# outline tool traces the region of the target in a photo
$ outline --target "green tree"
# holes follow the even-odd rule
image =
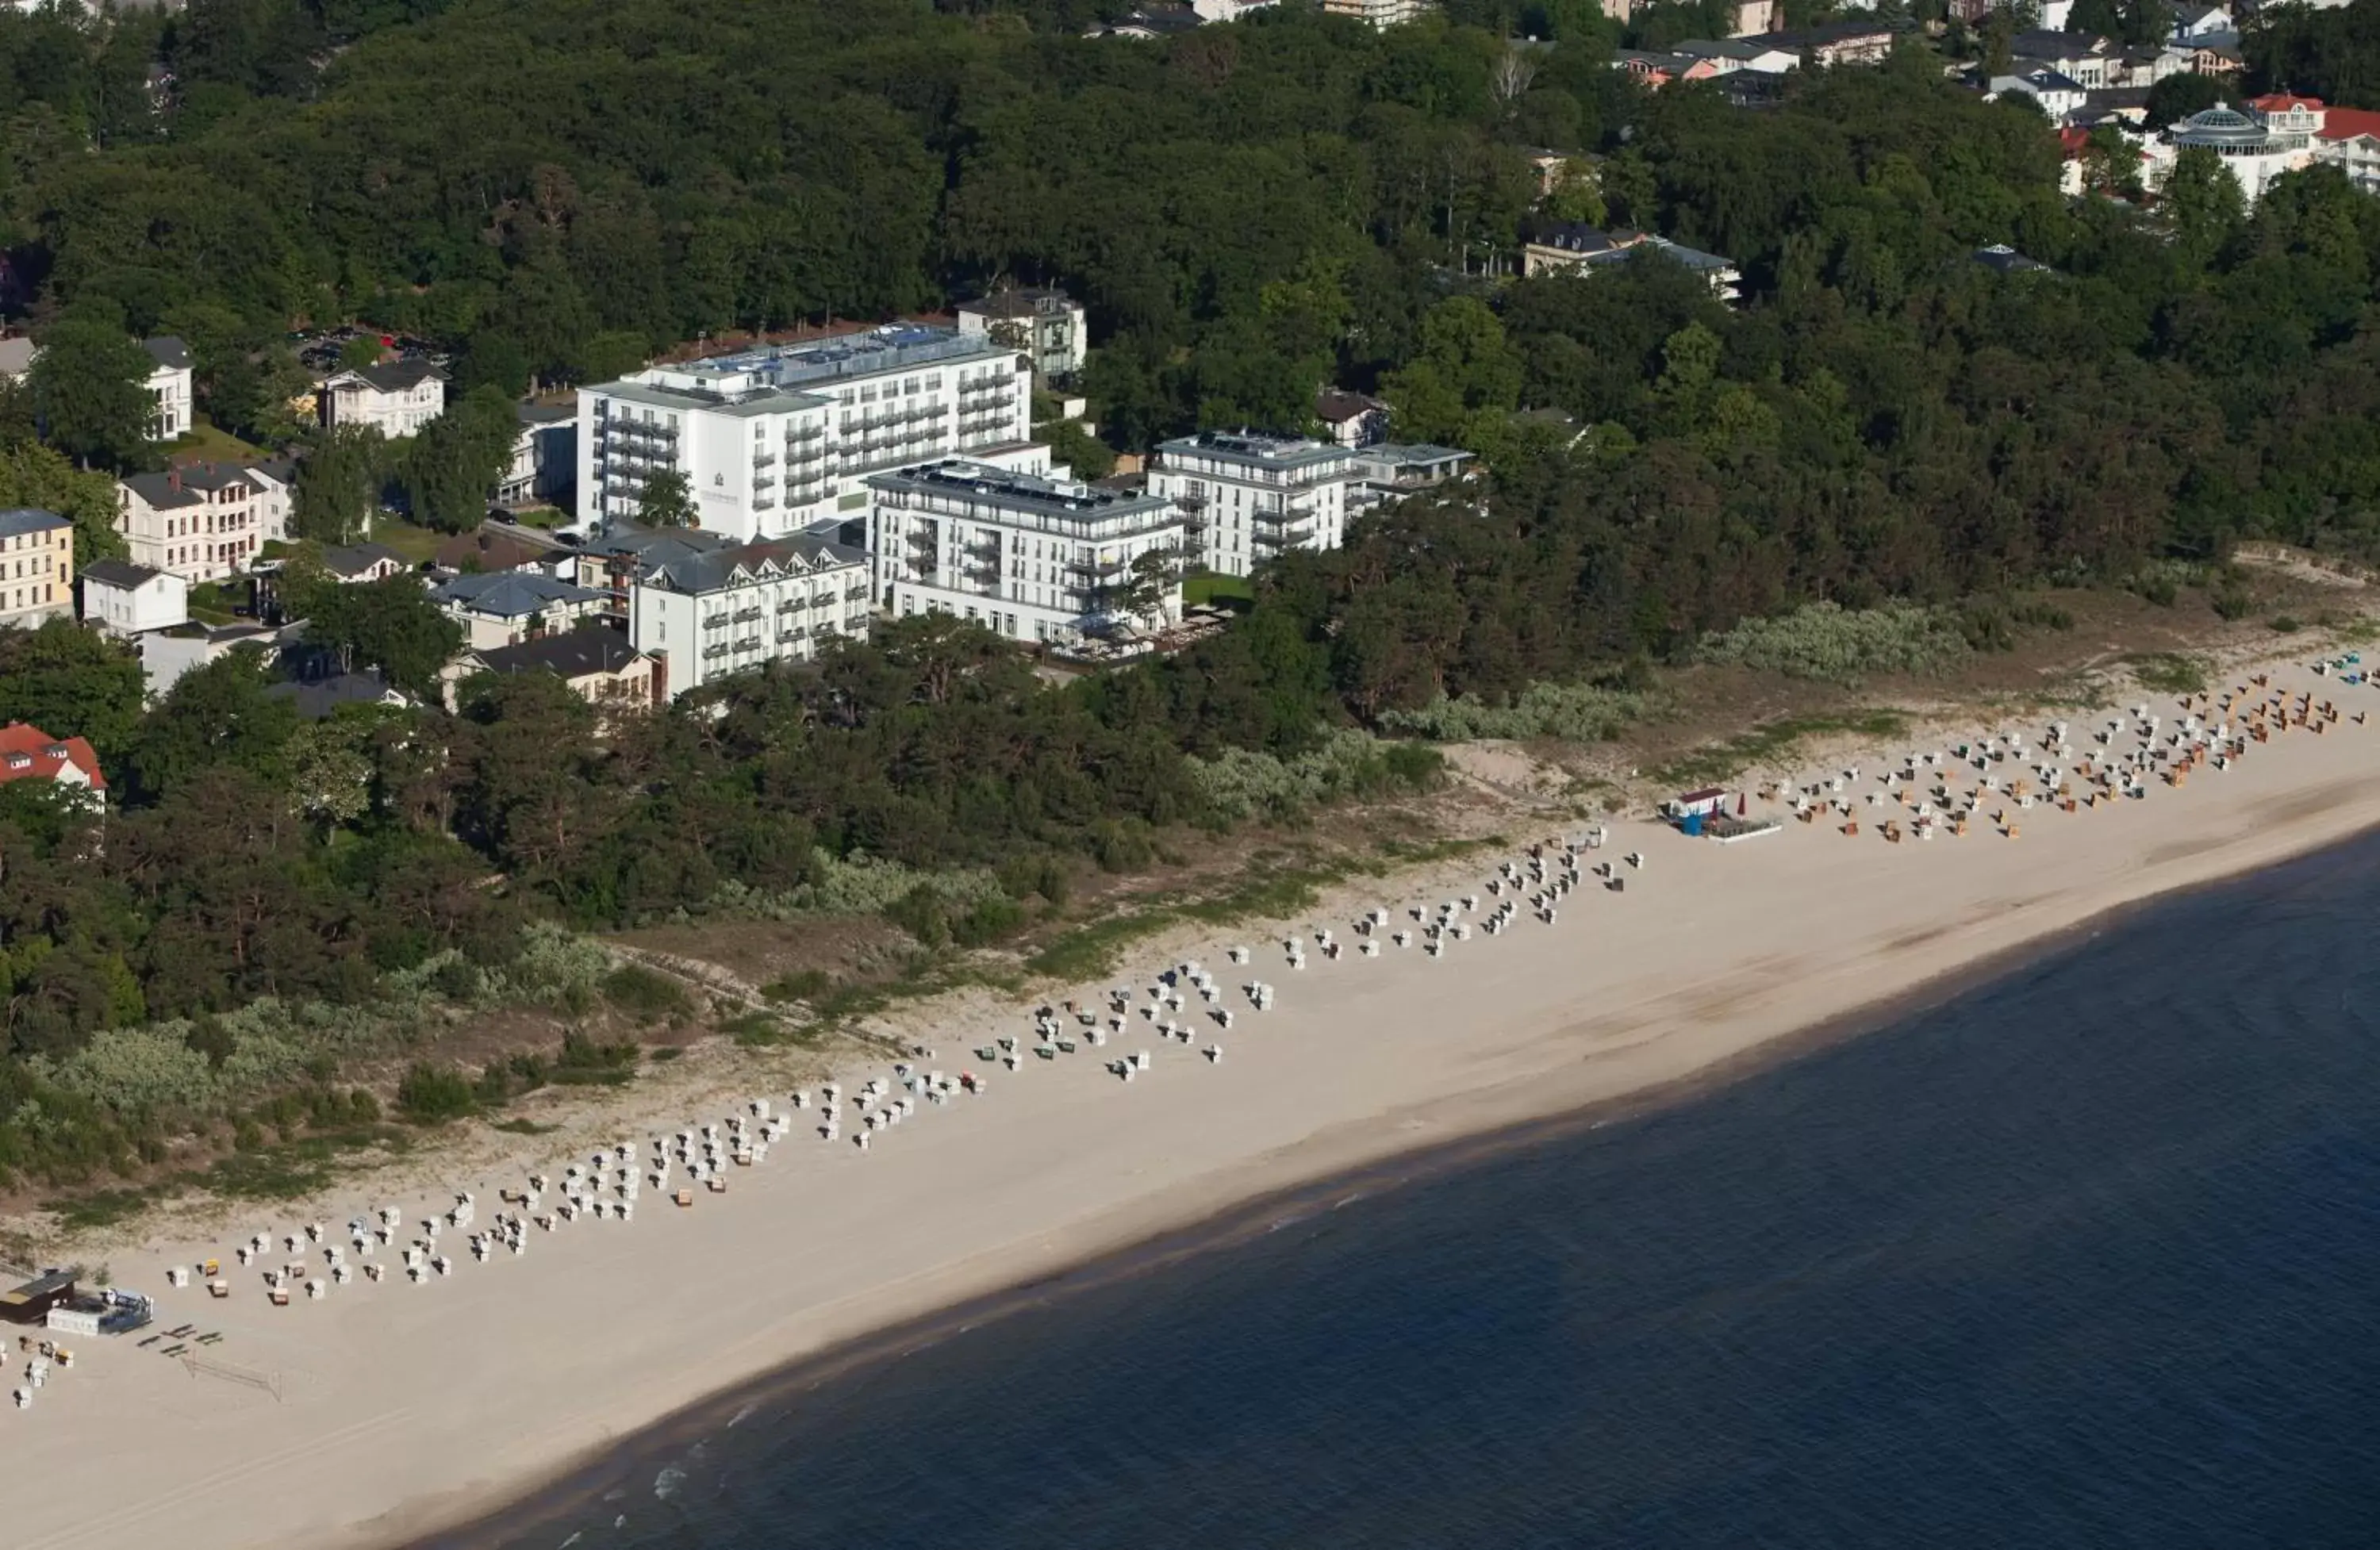
[[[264,692],[273,680],[271,658],[259,647],[242,647],[182,675],[140,726],[128,757],[136,796],[152,802],[193,784],[204,772],[220,768],[236,769],[280,784],[280,752],[300,720],[291,699]]]
[[[638,496],[638,522],[649,527],[686,527],[698,526],[698,514],[692,500],[687,477],[681,469],[658,469],[648,478]]]
[[[0,632],[0,722],[28,721],[58,737],[79,735],[89,739],[105,760],[119,757],[128,749],[142,712],[143,679],[139,657],[123,642],[65,619],[53,619],[35,630]]]
[[[420,430],[403,455],[399,476],[409,496],[415,519],[447,533],[472,530],[485,518],[493,491],[511,458],[521,427],[514,401],[500,388],[482,385],[463,395]]]
[[[79,469],[55,450],[35,444],[0,445],[0,507],[30,507],[55,512],[74,522],[75,560],[79,564],[92,559],[122,557],[128,551],[118,527],[115,481],[105,474]]]
[[[2176,252],[2190,267],[2202,269],[2212,263],[2242,228],[2246,215],[2242,188],[2213,150],[2195,146],[2183,148],[2158,195],[2174,236]]]
[[[377,429],[347,426],[321,432],[298,467],[293,493],[292,527],[296,536],[328,544],[349,544],[369,528],[386,476],[388,454],[386,444]]]
[[[308,615],[310,641],[337,651],[346,669],[377,667],[394,687],[422,697],[434,695],[440,672],[462,646],[462,633],[412,577],[398,575],[379,582],[325,587],[315,590]]]
[[[146,383],[153,365],[146,352],[117,326],[98,316],[68,314],[49,329],[29,374],[35,406],[49,441],[87,466],[94,462],[120,470],[133,466],[147,453],[152,439],[155,407]]]

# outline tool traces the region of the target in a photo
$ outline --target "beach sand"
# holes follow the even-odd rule
[[[1203,1219],[1239,1202],[1406,1151],[1682,1083],[1860,1008],[1904,997],[2133,901],[2265,865],[2380,825],[2379,731],[2347,720],[2322,735],[2292,731],[2224,771],[2072,816],[2035,807],[2015,841],[1986,829],[1897,845],[1817,822],[1731,846],[1690,840],[1651,824],[1620,823],[1596,861],[1645,853],[1624,895],[1583,886],[1550,928],[1524,916],[1497,938],[1475,934],[1433,961],[1417,947],[1287,966],[1278,933],[1251,927],[1150,944],[1101,983],[1146,986],[1160,967],[1193,956],[1230,985],[1254,975],[1278,987],[1278,1008],[1199,1035],[1227,1049],[1217,1066],[1133,1024],[1104,1049],[988,1074],[991,1091],[924,1112],[861,1151],[803,1128],[687,1210],[649,1189],[631,1225],[581,1221],[427,1286],[351,1284],[322,1302],[270,1307],[256,1276],[228,1264],[233,1241],[314,1218],[338,1224],[378,1197],[251,1214],[216,1242],[158,1245],[113,1260],[115,1280],[158,1295],[160,1329],[191,1322],[226,1335],[201,1373],[126,1340],[77,1342],[79,1361],[24,1413],[0,1410],[0,1504],[12,1550],[103,1549],[163,1539],[184,1550],[389,1544],[482,1514],[702,1397],[850,1339]],[[1477,893],[1500,854],[1329,901],[1287,926],[1328,925],[1349,944],[1357,913]],[[941,1034],[934,1067],[985,1070],[967,1051],[996,1034],[1028,1035],[1029,1017],[1015,1011]],[[163,1270],[222,1254],[235,1297],[166,1290]],[[2289,670],[2274,680],[2355,709],[2380,709],[2380,693]],[[1127,1085],[1101,1070],[1104,1059],[1146,1047],[1154,1068]],[[1247,971],[1224,962],[1232,941],[1257,950]],[[2073,711],[2077,743],[2107,716]],[[403,1200],[412,1219],[445,1201]],[[2168,721],[2175,698],[2145,696]]]

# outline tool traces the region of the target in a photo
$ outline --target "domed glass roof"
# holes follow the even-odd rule
[[[2219,105],[2192,115],[2174,127],[2170,138],[2180,145],[2246,151],[2262,147],[2268,138],[2266,128],[2256,120],[2226,105]]]

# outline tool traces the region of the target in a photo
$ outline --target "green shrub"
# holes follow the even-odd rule
[[[809,968],[789,974],[762,987],[764,996],[772,1000],[798,1000],[814,1002],[832,991],[834,981],[824,970]]]
[[[1951,611],[1898,602],[1852,612],[1831,602],[1819,602],[1779,616],[1745,620],[1727,632],[1706,636],[1696,649],[1696,659],[1706,662],[1731,663],[1794,677],[1848,684],[1876,672],[1928,673],[1940,671],[1968,655],[1972,648]]]
[[[632,963],[614,969],[602,982],[603,994],[614,1006],[638,1021],[649,1023],[672,1020],[692,1011],[692,1002],[682,987],[668,976],[645,966]]]
[[[349,1119],[351,1123],[361,1125],[376,1123],[382,1117],[382,1108],[372,1094],[366,1090],[358,1088],[350,1093],[348,1099]]]
[[[460,1071],[451,1066],[417,1062],[408,1069],[399,1084],[396,1096],[398,1109],[409,1121],[424,1125],[436,1124],[471,1113],[475,1107],[472,1081]]]
[[[1534,683],[1506,706],[1493,706],[1475,696],[1439,696],[1417,710],[1388,710],[1379,720],[1386,729],[1439,741],[1549,738],[1583,744],[1605,741],[1645,712],[1646,701],[1642,694],[1584,684],[1568,684]]]

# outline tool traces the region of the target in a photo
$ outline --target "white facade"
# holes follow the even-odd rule
[[[1347,448],[1305,439],[1243,433],[1206,432],[1161,443],[1147,478],[1149,492],[1171,501],[1183,514],[1185,542],[1206,571],[1243,576],[1287,549],[1335,550],[1343,540],[1347,485],[1355,478],[1355,454]]]
[[[176,575],[121,561],[102,558],[83,567],[81,619],[114,634],[129,636],[188,624],[188,583]]]
[[[1342,16],[1366,22],[1378,29],[1417,19],[1430,8],[1425,0],[1322,0],[1322,7],[1326,13]]]
[[[577,424],[575,411],[523,405],[519,409],[520,430],[510,459],[494,493],[498,504],[516,505],[538,502],[553,502],[567,494],[577,464]]]
[[[855,516],[868,505],[868,475],[955,454],[992,461],[1010,461],[1029,437],[1031,369],[1024,353],[949,329],[900,325],[842,337],[646,369],[625,380],[579,390],[576,508],[583,524],[636,519],[646,484],[657,471],[683,473],[701,527],[743,542],[799,532],[822,519]]]
[[[979,622],[996,633],[1019,640],[1068,642],[1126,624],[1162,624],[1178,619],[1184,526],[1181,511],[1161,495],[1130,494],[957,459],[873,477],[869,546],[878,600],[894,615],[940,611]],[[1135,564],[1152,552],[1166,556],[1166,579],[1149,608],[1132,609],[1123,594],[1135,579]]]
[[[870,611],[867,557],[857,551],[805,535],[694,555],[646,570],[626,586],[629,643],[662,661],[669,698],[728,676],[783,660],[808,660],[836,636],[865,636]]]
[[[243,572],[253,563],[262,544],[286,539],[290,495],[287,471],[219,466],[210,464],[175,467],[163,473],[132,475],[118,482],[117,530],[125,537],[134,564],[169,572],[191,583],[212,582]]]
[[[1087,332],[1085,309],[1060,291],[1052,289],[1021,289],[1002,292],[958,306],[956,312],[959,332],[963,336],[984,339],[1026,354],[1035,370],[1045,379],[1069,378],[1081,369],[1087,357]]]
[[[427,361],[407,360],[338,371],[323,381],[319,398],[322,424],[331,429],[352,426],[374,429],[390,440],[415,434],[444,410],[446,380],[441,369]]]
[[[170,441],[188,431],[194,425],[193,366],[185,343],[176,336],[163,336],[143,340],[143,347],[154,364],[146,386],[156,405],[151,433],[155,440]]]

